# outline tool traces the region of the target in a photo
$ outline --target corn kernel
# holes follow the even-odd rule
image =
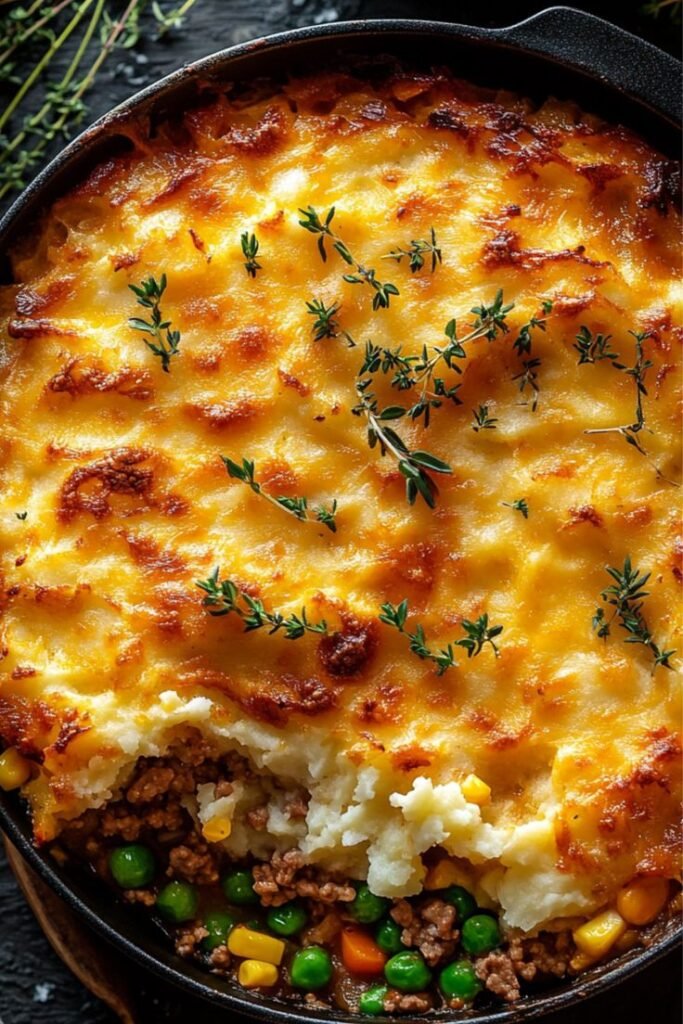
[[[219,842],[226,839],[230,836],[232,828],[232,824],[229,818],[222,816],[216,816],[205,823],[202,828],[202,833],[204,837],[208,842],[213,843]]]
[[[608,909],[582,925],[573,932],[573,938],[580,951],[595,959],[600,959],[605,956],[613,945],[620,937],[626,929],[626,923],[619,913],[613,909]]]
[[[227,947],[231,953],[240,957],[262,961],[274,965],[280,965],[286,945],[283,941],[241,925],[233,928],[228,937]]]
[[[263,987],[269,987],[275,985],[278,980],[278,970],[273,964],[266,962],[253,959],[243,960],[239,967],[238,974],[238,980],[239,984],[246,988]]]
[[[0,756],[0,788],[7,791],[19,788],[31,777],[31,762],[24,758],[15,747],[9,747]]]
[[[491,798],[491,789],[484,781],[474,774],[470,774],[464,780],[461,785],[462,792],[467,801],[481,806],[489,802]]]
[[[429,868],[424,882],[424,890],[429,891],[444,889],[452,885],[461,885],[466,888],[471,886],[471,879],[464,870],[451,860],[447,858],[443,858],[434,865]]]
[[[617,909],[622,916],[629,924],[641,926],[649,923],[654,920],[663,908],[666,902],[668,894],[668,881],[661,877],[643,877],[633,881],[623,888],[617,896]]]
[[[578,973],[586,969],[596,962],[594,958],[582,952],[577,952],[570,961],[570,967],[572,971]]]

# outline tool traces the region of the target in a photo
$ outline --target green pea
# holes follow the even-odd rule
[[[501,944],[500,932],[496,918],[486,914],[477,914],[468,918],[464,923],[461,930],[461,943],[466,952],[475,955],[485,954]]]
[[[366,990],[360,995],[359,1004],[360,1013],[370,1016],[377,1016],[384,1013],[384,1001],[388,992],[388,986],[380,984],[371,987]]]
[[[475,997],[482,987],[471,962],[463,959],[447,965],[441,972],[439,978],[439,985],[444,995],[447,999],[457,998],[462,1000],[469,1001]]]
[[[468,918],[476,913],[477,907],[475,899],[463,886],[453,885],[444,890],[441,895],[444,900],[455,907],[457,911],[457,921],[460,925]]]
[[[329,955],[326,950],[318,946],[309,946],[297,951],[293,958],[290,969],[290,978],[293,986],[306,991],[315,991],[322,988],[328,984],[332,977],[332,963]]]
[[[389,900],[379,897],[372,893],[366,884],[361,884],[357,889],[356,898],[347,906],[350,913],[358,923],[368,924],[376,922],[385,914],[389,906]]]
[[[175,924],[182,923],[192,919],[196,916],[198,904],[198,896],[195,887],[188,883],[176,880],[169,883],[159,892],[156,902],[156,908],[163,917]]]
[[[223,892],[230,903],[239,906],[255,905],[259,903],[259,898],[253,889],[254,880],[251,870],[236,870],[227,874],[222,881]]]
[[[202,923],[209,933],[202,941],[201,945],[203,950],[207,952],[211,952],[219,946],[226,944],[228,935],[236,923],[236,918],[228,912],[224,911],[215,911],[208,914]]]
[[[428,986],[431,980],[431,973],[421,954],[416,952],[404,951],[393,956],[385,966],[385,977],[390,986],[402,992],[411,993],[422,991]]]
[[[146,846],[139,844],[130,844],[116,849],[110,854],[109,865],[113,878],[119,886],[125,889],[132,889],[144,886],[151,882],[155,873],[155,862],[152,853]]]
[[[391,956],[399,952],[404,948],[401,938],[402,930],[400,926],[390,918],[387,918],[379,923],[375,932],[375,940],[382,951]]]
[[[303,929],[307,922],[308,916],[305,910],[299,904],[292,902],[279,907],[271,908],[267,915],[267,923],[269,928],[278,935],[287,937],[295,935]]]

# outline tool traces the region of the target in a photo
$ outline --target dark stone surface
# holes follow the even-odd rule
[[[145,85],[187,61],[250,38],[291,27],[351,18],[414,16],[487,25],[507,25],[549,5],[535,0],[419,0],[278,0],[198,0],[184,28],[162,44],[146,43],[138,51],[113,54],[88,97],[91,120]],[[0,943],[0,1024],[116,1024],[113,1014],[99,1001],[90,996],[53,953],[23,899],[0,851],[0,908],[2,924]],[[614,992],[554,1018],[552,1024],[602,1024],[610,1018],[623,1024],[650,1019],[666,1024],[681,1020],[681,998],[678,957],[671,957]],[[679,50],[679,34],[666,19],[654,21],[639,14],[639,0],[589,0],[572,5],[601,14],[677,54]],[[140,977],[140,1024],[187,1021],[196,1010],[185,999],[156,990],[154,983]],[[203,1006],[200,1010],[202,1024],[218,1022]],[[135,969],[121,962],[121,972]]]

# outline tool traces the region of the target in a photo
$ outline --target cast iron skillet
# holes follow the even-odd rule
[[[673,57],[596,17],[563,7],[554,7],[509,28],[491,29],[414,20],[359,21],[293,30],[224,50],[183,68],[146,89],[95,123],[61,153],[21,196],[0,223],[0,278],[9,279],[6,251],[43,208],[87,173],[94,165],[128,143],[116,128],[129,114],[148,116],[154,121],[192,101],[201,84],[205,86],[324,67],[357,57],[389,54],[420,63],[450,64],[458,76],[486,85],[500,86],[542,99],[551,94],[576,101],[582,106],[635,129],[661,150],[677,156],[681,115],[680,64]],[[58,866],[46,852],[34,849],[26,810],[15,794],[0,794],[0,825],[33,868],[97,932],[148,970],[228,1011],[233,1010],[255,1020],[305,1024],[322,1019],[357,1024],[359,1017],[325,1009],[322,1015],[304,1005],[294,1008],[234,987],[189,962],[181,962],[170,949],[170,943],[144,912],[116,904],[99,882],[74,868]],[[620,983],[673,949],[681,933],[671,924],[648,949],[635,951],[597,968],[572,983],[525,999],[515,1007],[461,1012],[454,1016],[481,1024],[510,1024],[583,1003],[586,997]],[[436,1019],[454,1019],[452,1011],[443,1011]]]

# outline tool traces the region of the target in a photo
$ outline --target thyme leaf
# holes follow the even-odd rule
[[[195,581],[195,585],[204,592],[203,606],[207,608],[210,615],[218,617],[233,613],[239,616],[244,624],[244,631],[249,632],[268,626],[269,636],[283,629],[285,639],[294,640],[299,639],[308,632],[318,634],[327,634],[328,628],[325,620],[315,623],[310,623],[304,606],[300,615],[293,614],[288,616],[267,611],[261,600],[252,597],[228,579],[219,580],[219,566],[205,581]]]
[[[163,372],[170,372],[170,363],[172,358],[177,355],[181,338],[180,331],[170,329],[171,321],[163,319],[160,303],[167,285],[166,273],[162,273],[159,282],[151,275],[138,286],[134,285],[128,286],[135,295],[140,306],[151,311],[149,320],[133,317],[128,319],[129,326],[133,329],[150,335],[154,341],[144,340],[146,345],[161,361]]]
[[[650,572],[641,575],[640,570],[632,567],[630,556],[626,556],[622,569],[606,566],[606,571],[614,582],[600,593],[603,602],[615,609],[608,620],[605,609],[599,606],[596,610],[592,620],[592,625],[599,638],[605,639],[611,634],[611,626],[615,618],[619,618],[619,624],[628,634],[624,642],[643,645],[650,651],[654,659],[653,672],[659,664],[671,669],[670,658],[677,652],[673,649],[663,651],[655,641],[646,622],[642,611],[644,599],[649,596],[649,592],[643,589],[650,577]]]
[[[248,275],[253,278],[256,277],[258,270],[262,269],[262,265],[256,260],[259,248],[259,243],[255,235],[246,231],[241,234],[241,239],[240,237],[242,252],[245,258],[244,266]]]
[[[263,497],[276,507],[284,510],[300,521],[314,522],[320,522],[332,532],[336,532],[336,523],[337,499],[333,500],[329,509],[323,505],[315,506],[309,509],[307,497],[276,497],[269,494],[262,489],[262,485],[255,479],[255,465],[254,461],[243,458],[241,465],[226,456],[221,456],[229,476],[246,484],[255,493]]]
[[[498,421],[496,417],[489,417],[489,405],[480,405],[477,410],[472,410],[474,421],[471,428],[476,432],[483,430],[494,430]]]
[[[28,511],[26,510],[22,512],[16,512],[15,515],[16,518],[21,521],[26,521],[26,520],[28,516]]]
[[[520,512],[526,520],[529,516],[529,510],[527,502],[524,498],[514,500],[513,502],[502,502],[501,504],[504,506]]]

